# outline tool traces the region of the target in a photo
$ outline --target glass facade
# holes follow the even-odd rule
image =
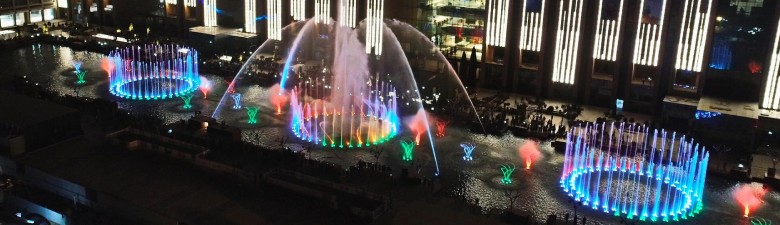
[[[433,42],[444,49],[456,50],[452,52],[463,51],[470,52],[472,48],[476,48],[477,52],[481,52],[485,26],[485,7],[487,2],[484,0],[429,0],[425,2],[426,5],[424,14],[428,21],[421,26],[421,31],[433,37]],[[460,55],[461,53],[455,54]]]

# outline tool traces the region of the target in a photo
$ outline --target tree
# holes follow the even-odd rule
[[[504,196],[508,198],[509,202],[509,205],[508,210],[510,211],[514,209],[514,204],[521,195],[521,192],[517,190],[513,189],[505,189],[504,191],[503,189]]]

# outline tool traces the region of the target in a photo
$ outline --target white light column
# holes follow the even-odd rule
[[[282,0],[267,0],[267,5],[268,11],[267,15],[268,31],[268,39],[282,41]]]
[[[701,72],[703,63],[705,46],[708,35],[708,29],[711,18],[712,0],[685,0],[684,10],[683,14],[677,53],[675,68],[679,70],[684,70],[688,71]],[[703,1],[707,1],[706,6],[706,11],[702,12]]]
[[[331,8],[331,1],[329,0],[315,0],[315,17],[317,22],[320,23],[325,24],[329,24],[330,22]]]
[[[771,54],[770,61],[771,59],[768,69],[763,99],[762,100],[761,108],[768,109],[772,109],[776,110],[780,109],[780,96],[778,96],[780,85],[780,78],[779,74],[780,68],[780,21],[778,21],[778,24],[773,44],[774,44]]]
[[[559,15],[557,27],[552,79],[556,83],[574,84],[575,79],[581,29],[584,0],[560,0],[559,5]]]
[[[533,11],[529,11],[528,7],[527,7],[530,1],[525,1],[523,8],[522,14],[523,16],[521,22],[521,30],[519,47],[521,50],[540,51],[541,47],[544,18],[546,0],[541,0],[541,9],[537,12]]]
[[[216,0],[204,0],[204,26],[209,27],[213,27],[217,26],[217,15]]]
[[[486,7],[488,11],[488,16],[486,24],[487,28],[485,38],[486,44],[492,46],[504,47],[506,42],[507,32],[507,25],[509,4],[509,0],[489,0]]]
[[[367,14],[366,23],[367,24],[366,31],[366,53],[371,55],[371,49],[374,48],[374,53],[378,56],[382,54],[383,35],[384,27],[383,17],[384,7],[384,0],[368,0]]]
[[[339,25],[344,27],[348,27],[355,28],[356,24],[357,10],[356,4],[357,4],[356,0],[339,0],[339,6],[338,17]]]
[[[306,19],[305,13],[306,11],[306,0],[292,0],[291,5],[291,14],[294,20],[299,21],[307,20]]]
[[[618,46],[620,35],[620,31],[622,23],[622,13],[624,0],[620,0],[618,18],[616,19],[606,19],[602,18],[603,8],[603,0],[599,0],[599,4],[596,29],[593,57],[596,59],[611,61],[616,61],[616,57],[618,50]]]
[[[245,32],[250,33],[257,33],[257,26],[256,19],[257,21],[256,2],[258,0],[244,0],[245,2],[244,7],[245,5]]]
[[[637,35],[634,44],[634,64],[650,66],[657,66],[661,47],[661,40],[663,36],[663,28],[665,20],[665,13],[667,4],[667,0],[663,0],[661,8],[660,17],[656,23],[653,23],[649,21],[643,21],[643,13],[639,14],[637,31],[636,32]],[[640,0],[640,12],[644,12],[647,10],[652,10],[652,8],[646,9],[645,0]]]

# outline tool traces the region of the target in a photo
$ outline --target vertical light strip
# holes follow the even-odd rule
[[[338,13],[339,13],[338,17],[339,25],[345,27],[355,28],[356,24],[356,15],[357,11],[356,2],[358,0],[339,0],[339,9]]]
[[[329,24],[330,22],[331,6],[331,1],[329,0],[315,0],[315,17],[317,22],[320,23],[325,24]]]
[[[195,0],[185,0],[185,5],[189,7],[197,7],[197,1]]]
[[[643,23],[643,13],[640,13],[638,17],[638,23],[637,34],[634,45],[634,64],[650,66],[658,66],[658,57],[661,46],[661,40],[663,33],[663,28],[665,20],[665,12],[667,4],[667,0],[662,1],[661,15],[657,24],[647,23]],[[641,0],[640,5],[640,12],[644,12],[646,10],[645,5],[645,0]]]
[[[366,24],[367,24],[366,33],[366,53],[371,54],[372,47],[374,49],[374,53],[378,56],[382,54],[382,50],[384,25],[384,18],[383,14],[384,10],[384,0],[369,0],[368,2]]]
[[[774,41],[774,45],[771,53],[770,64],[768,70],[763,99],[762,102],[762,108],[775,110],[780,109],[780,96],[777,97],[780,78],[778,72],[780,69],[780,22],[779,20]]]
[[[256,22],[257,18],[256,8],[257,8],[256,4],[256,0],[244,0],[245,2],[244,7],[245,5],[245,32],[250,33],[257,33],[257,26]]]
[[[559,14],[556,36],[556,41],[552,76],[553,82],[570,84],[574,84],[575,79],[579,44],[579,39],[581,31],[582,15],[584,0],[560,0],[559,5]]]
[[[307,20],[306,19],[305,13],[306,11],[306,0],[292,0],[291,5],[291,14],[294,20],[299,21]]]
[[[712,0],[685,0],[684,12],[681,27],[676,60],[675,68],[679,70],[684,70],[688,71],[701,72],[703,63],[705,45],[708,34],[708,30],[709,26],[712,7]],[[707,5],[706,12],[701,12],[701,8],[703,1],[707,1]]]
[[[621,0],[619,6],[618,16],[617,20],[609,19],[603,19],[601,16],[603,12],[603,0],[599,0],[599,3],[597,15],[597,23],[595,35],[595,39],[593,57],[596,59],[611,61],[616,61],[616,57],[618,49],[618,45],[620,36],[620,31],[622,23],[622,15],[624,0]]]
[[[268,31],[268,39],[282,41],[282,0],[267,0],[267,5],[268,11],[267,15]]]
[[[544,17],[546,0],[541,0],[541,10],[538,12],[529,12],[527,8],[529,1],[525,1],[522,13],[520,42],[519,47],[521,50],[540,51],[541,49],[542,33],[543,29]]]
[[[507,35],[507,24],[508,16],[509,0],[489,0],[487,8],[488,9],[487,28],[486,37],[485,37],[487,45],[502,47],[506,47],[505,46]]]
[[[213,27],[217,26],[217,15],[216,0],[204,0],[204,26],[209,27]]]

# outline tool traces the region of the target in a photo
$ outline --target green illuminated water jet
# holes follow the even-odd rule
[[[192,108],[191,101],[193,97],[193,95],[192,94],[188,95],[184,95],[179,97],[184,101],[183,109],[190,109]]]
[[[247,107],[247,116],[249,117],[248,120],[248,124],[257,124],[257,118],[256,118],[259,108],[257,107]]]
[[[413,151],[415,146],[415,142],[406,140],[401,141],[401,143],[403,151],[402,160],[407,161],[411,161],[413,158]]]
[[[512,182],[511,176],[514,171],[515,171],[517,167],[515,165],[509,164],[503,164],[505,165],[501,165],[500,169],[503,175],[503,177],[500,181],[504,184],[511,184]]]
[[[84,80],[86,75],[86,71],[76,71],[75,73],[77,78],[78,78],[77,84],[83,84],[87,82]]]

